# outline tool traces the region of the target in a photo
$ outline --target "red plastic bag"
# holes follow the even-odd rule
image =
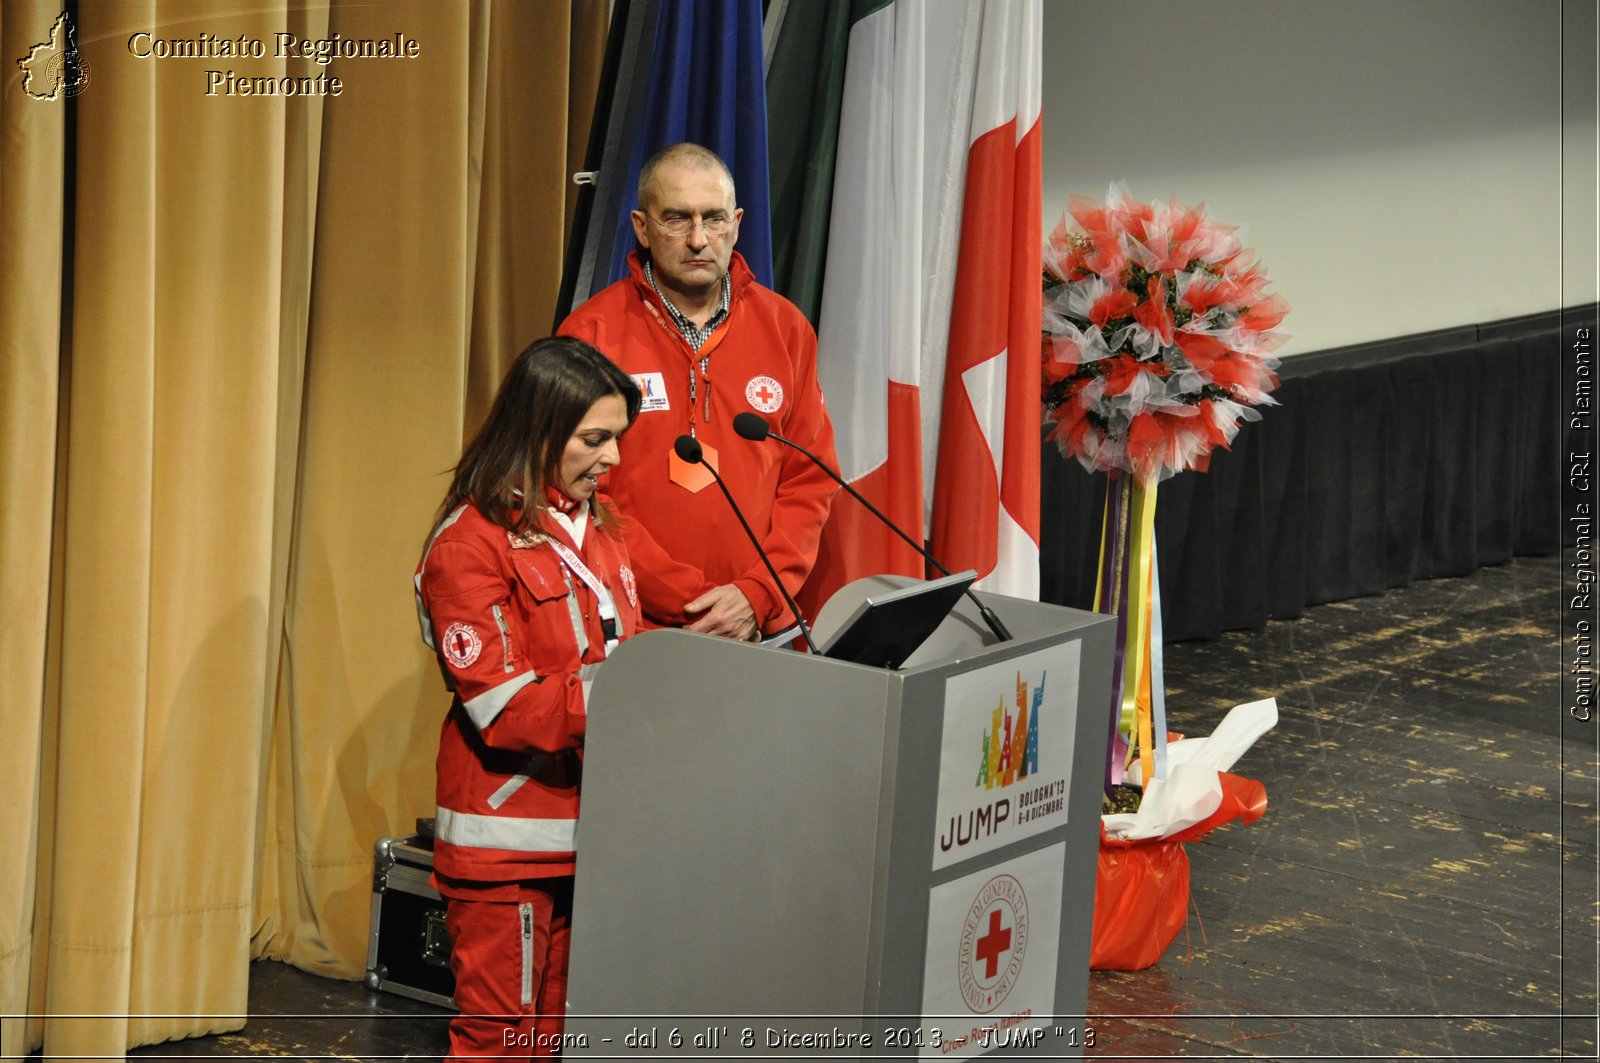
[[[1259,819],[1266,809],[1266,792],[1259,781],[1219,772],[1223,793],[1220,807],[1207,819],[1168,838],[1129,840],[1110,839],[1101,828],[1089,967],[1104,970],[1141,970],[1157,963],[1186,922],[1189,893],[1189,862],[1183,843],[1199,839],[1218,826],[1236,819],[1247,824]]]
[[[1089,967],[1104,970],[1140,970],[1156,963],[1185,924],[1189,893],[1189,861],[1182,842],[1163,839],[1120,841],[1107,838],[1102,831],[1098,860]]]

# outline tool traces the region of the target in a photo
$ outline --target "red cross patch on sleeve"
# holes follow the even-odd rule
[[[446,630],[441,641],[441,651],[449,664],[458,669],[470,667],[479,657],[482,647],[482,640],[475,630],[468,624],[458,621],[450,625]]]

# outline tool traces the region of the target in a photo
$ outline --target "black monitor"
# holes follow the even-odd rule
[[[820,655],[870,666],[898,669],[939,626],[977,577],[976,571],[966,570],[936,580],[921,582],[871,595],[860,604],[832,637],[819,647]]]

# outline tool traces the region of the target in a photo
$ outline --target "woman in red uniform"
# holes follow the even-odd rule
[[[559,1055],[564,1007],[586,701],[593,674],[618,642],[638,630],[637,595],[615,511],[597,491],[597,479],[618,462],[617,440],[640,411],[636,385],[591,345],[560,336],[535,342],[512,365],[483,427],[463,451],[414,580],[424,639],[437,653],[454,700],[442,728],[438,761],[434,884],[446,899],[459,1017],[451,1022],[451,1057]]]

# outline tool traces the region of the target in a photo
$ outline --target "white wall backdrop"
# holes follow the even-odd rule
[[[1220,222],[1238,225],[1292,309],[1285,355],[1580,304],[1595,300],[1595,13],[1591,0],[1046,0],[1044,36],[1044,209],[1047,234],[1074,193],[1100,198],[1120,178],[1137,198],[1203,202]]]

